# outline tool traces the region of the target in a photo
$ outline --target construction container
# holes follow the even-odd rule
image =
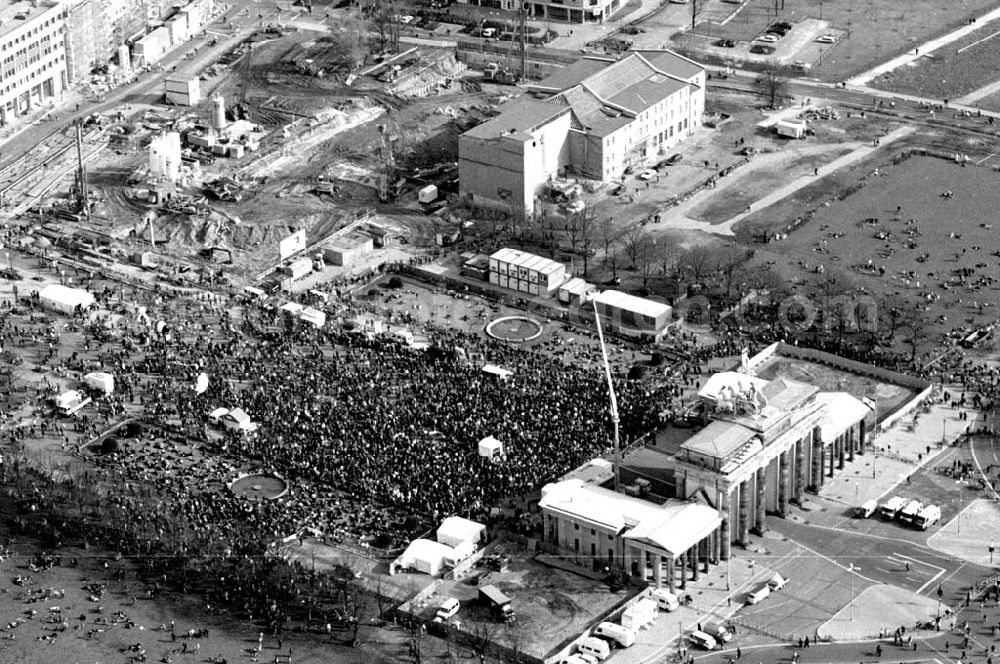
[[[201,102],[200,80],[198,76],[189,74],[176,74],[167,78],[165,83],[166,99],[168,103],[185,106],[193,106]]]
[[[306,256],[293,261],[287,266],[283,268],[283,272],[294,281],[303,278],[312,272],[312,260]]]
[[[188,14],[177,14],[166,21],[165,26],[169,32],[172,45],[177,45],[186,41],[189,37],[188,30]]]
[[[244,145],[237,143],[229,146],[228,155],[231,158],[242,158],[244,155]]]

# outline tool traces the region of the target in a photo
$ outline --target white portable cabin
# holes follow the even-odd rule
[[[103,392],[106,396],[114,393],[114,376],[105,372],[93,372],[85,375],[84,380],[85,384],[91,389]]]
[[[294,316],[298,316],[301,314],[305,307],[299,303],[293,302],[288,302],[281,306],[281,311],[285,312],[286,314]]]
[[[423,204],[427,204],[435,201],[438,197],[438,189],[436,185],[431,184],[424,187],[418,191],[418,201]]]
[[[39,293],[39,300],[45,306],[65,314],[73,314],[78,307],[82,310],[94,305],[96,300],[92,294],[85,290],[67,287],[57,284],[50,284],[42,289]]]
[[[219,407],[210,412],[208,416],[209,420],[212,424],[221,425],[223,420],[222,418],[229,413],[229,409],[224,407]]]
[[[482,458],[493,460],[497,460],[503,457],[504,451],[502,442],[492,436],[488,436],[479,441],[478,446],[478,455]]]
[[[806,133],[806,124],[803,122],[793,122],[785,120],[779,120],[774,126],[776,132],[779,136],[796,139],[804,138]]]
[[[475,546],[485,539],[485,526],[477,522],[457,516],[450,516],[443,520],[436,532],[437,541],[451,547],[457,547],[465,542],[470,542]]]

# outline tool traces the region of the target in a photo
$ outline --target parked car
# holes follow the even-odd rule
[[[481,36],[485,38],[491,38],[495,36],[497,32],[496,28],[490,27],[486,27],[481,32]]]
[[[776,571],[772,578],[768,582],[768,586],[772,592],[780,590],[787,584],[788,580]]]
[[[750,52],[754,54],[769,55],[775,52],[775,47],[763,44],[755,44],[750,47]]]
[[[770,43],[774,43],[780,40],[780,36],[772,33],[766,33],[757,38],[760,42]]]
[[[729,39],[718,39],[714,44],[714,45],[727,48],[732,48],[736,46],[735,40]]]
[[[637,178],[644,181],[648,181],[657,175],[657,171],[652,168],[647,168],[638,174]]]
[[[399,18],[399,23],[406,25],[415,22],[415,17],[411,15],[404,15]]]
[[[671,166],[676,164],[683,160],[683,154],[679,153],[675,153],[669,157],[665,160],[666,164]]]
[[[836,37],[830,34],[826,34],[819,37],[815,40],[818,43],[828,44],[832,44],[836,42]]]
[[[580,200],[575,200],[565,204],[562,207],[565,211],[572,214],[582,212],[586,206],[584,201]]]

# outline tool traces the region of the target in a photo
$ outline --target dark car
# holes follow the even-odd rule
[[[772,46],[768,46],[763,44],[755,44],[750,47],[750,52],[754,54],[769,55],[774,53],[776,49]]]
[[[624,28],[623,27],[622,32],[629,35],[635,35],[645,32],[642,29],[635,26],[628,26]]]
[[[669,157],[665,160],[666,165],[674,165],[678,163],[683,160],[683,155],[679,153],[675,153]]]

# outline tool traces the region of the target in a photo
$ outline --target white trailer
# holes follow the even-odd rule
[[[801,139],[805,137],[807,128],[805,122],[793,122],[785,120],[779,120],[774,126],[776,132],[779,136],[796,139]]]

